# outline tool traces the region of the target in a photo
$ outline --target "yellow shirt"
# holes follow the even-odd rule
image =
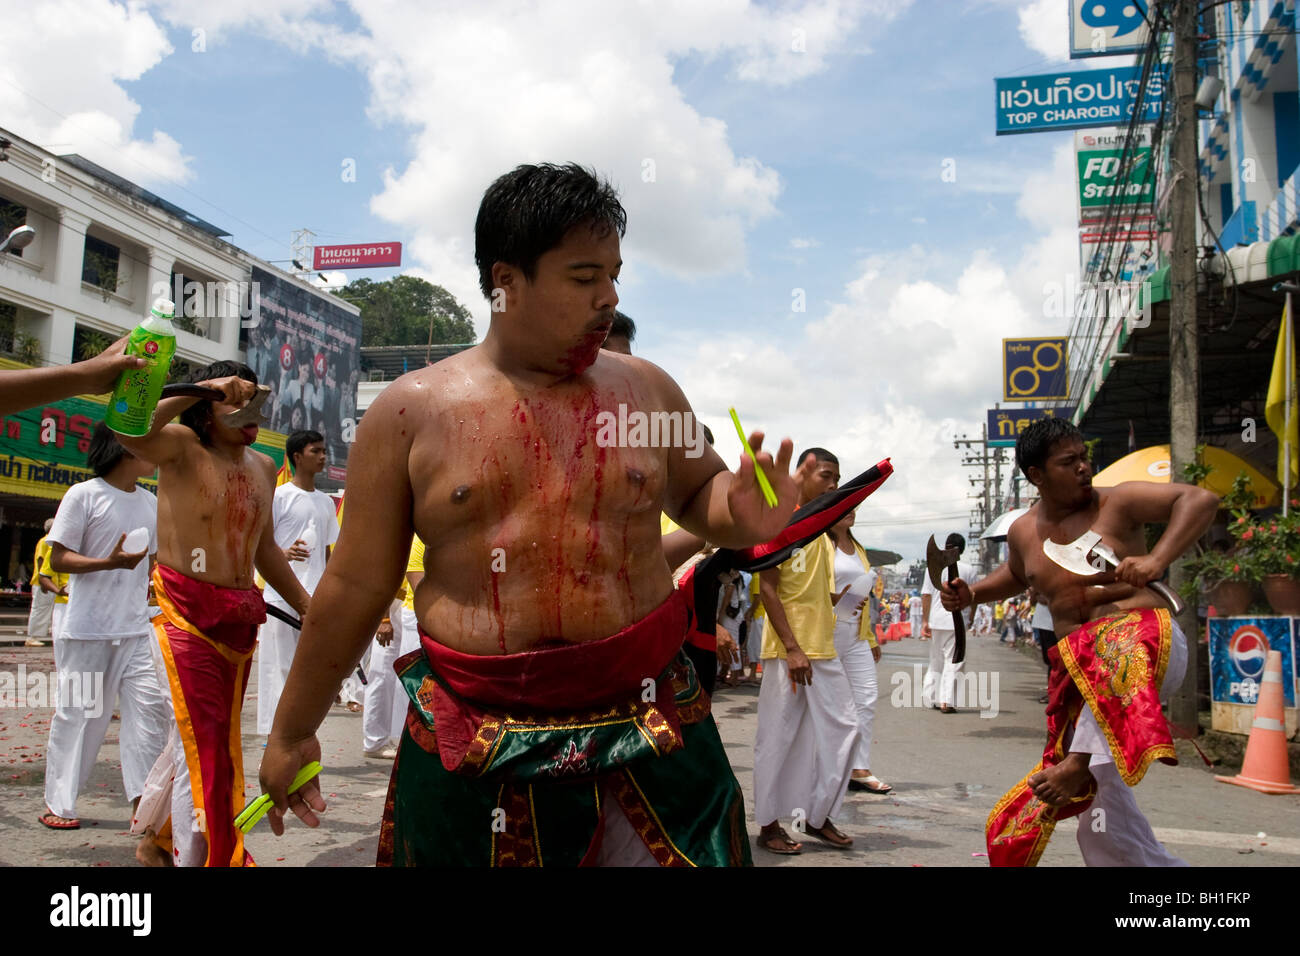
[[[408,573],[413,572],[424,573],[425,545],[418,535],[414,535],[406,569]],[[403,600],[403,607],[414,612],[414,588],[407,586],[405,596]]]
[[[42,537],[36,545],[33,578],[33,588],[39,588],[39,576],[43,574],[50,577],[56,589],[66,589],[69,582],[69,577],[67,573],[53,571],[50,564],[52,549],[46,538]],[[68,604],[68,596],[55,594],[54,599],[56,604]]]
[[[793,635],[808,660],[836,658],[833,635],[835,618],[830,596],[834,584],[833,571],[833,546],[826,535],[821,535],[780,566],[781,575],[778,594]],[[786,658],[786,651],[768,616],[764,624],[761,657],[766,658]],[[802,571],[796,570],[796,565],[802,565]]]
[[[752,617],[754,623],[750,626],[756,626],[756,622],[765,616],[765,612],[760,591],[760,573],[754,573],[751,577],[750,595],[751,605],[754,608]]]

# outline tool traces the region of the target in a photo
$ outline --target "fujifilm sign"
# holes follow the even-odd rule
[[[996,79],[996,134],[1001,135],[1030,132],[1113,126],[1127,123],[1135,111],[1141,82],[1138,67],[1129,67]],[[1153,123],[1160,116],[1165,83],[1164,74],[1154,71],[1147,84],[1138,123]]]

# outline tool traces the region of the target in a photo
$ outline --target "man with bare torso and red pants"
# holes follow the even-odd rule
[[[711,448],[623,446],[600,439],[601,412],[633,417],[662,412],[692,421],[690,406],[674,381],[648,361],[600,350],[614,317],[625,214],[612,188],[578,166],[518,166],[486,190],[475,227],[481,290],[492,302],[491,325],[483,343],[389,385],[367,412],[352,452],[341,540],[314,596],[268,742],[261,780],[275,802],[271,825],[280,834],[287,808],[313,827],[324,804],[316,780],[289,797],[287,787],[300,768],[321,755],[316,732],[341,681],[354,666],[402,577],[413,530],[426,542],[425,575],[414,594],[422,649],[396,662],[412,703],[390,786],[379,846],[380,865],[735,865],[749,862],[743,803],[696,675],[679,650],[689,622],[685,593],[675,589],[661,545],[660,512],[721,547],[745,547],[777,536],[796,504],[787,439],[774,462],[756,432],[750,440],[779,498],[775,508],[764,501],[749,458],[732,474]]]
[[[233,426],[221,420],[253,397],[257,380],[249,368],[227,360],[200,370],[193,376],[223,393],[222,401],[179,397],[164,398],[158,405],[150,432],[142,437],[117,436],[122,445],[139,458],[158,464],[158,564],[152,581],[162,613],[154,621],[176,719],[175,733],[150,778],[166,782],[168,761],[174,775],[170,799],[149,800],[156,814],[136,822],[165,846],[169,808],[172,851],[178,866],[241,866],[251,862],[233,820],[245,805],[239,719],[258,627],[266,618],[264,600],[254,584],[253,566],[301,615],[309,598],[275,542],[271,508],[275,484],[275,463],[250,447],[258,436],[258,425]],[[165,865],[167,859],[138,852],[141,862]],[[142,797],[140,817],[149,815]]]
[[[1036,865],[1057,820],[1091,811],[1078,825],[1078,842],[1087,866],[1186,866],[1159,844],[1130,792],[1154,760],[1175,763],[1173,743],[1159,700],[1180,686],[1187,662],[1187,642],[1161,599],[1147,586],[1203,534],[1213,520],[1220,500],[1213,493],[1191,485],[1130,482],[1095,491],[1080,431],[1065,419],[1049,418],[1034,423],[1017,438],[1016,462],[1042,499],[1012,525],[1008,537],[1009,561],[972,587],[959,578],[943,587],[943,603],[948,610],[1006,598],[1031,587],[1050,604],[1057,642],[1050,657],[1048,740],[1041,762],[997,803],[985,824],[991,865]],[[1042,551],[1045,539],[1068,544],[1093,529],[1122,561],[1112,572],[1084,578],[1057,565]],[[1168,523],[1151,553],[1146,552],[1144,523]]]

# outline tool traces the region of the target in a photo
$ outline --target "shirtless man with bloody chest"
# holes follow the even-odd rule
[[[270,816],[277,834],[288,806],[311,826],[323,804],[315,781],[287,800],[286,785],[321,749],[314,735],[343,677],[352,669],[402,576],[413,530],[426,542],[425,573],[414,597],[423,648],[397,662],[413,703],[395,766],[380,841],[380,864],[507,865],[554,863],[736,864],[749,861],[742,800],[695,676],[679,651],[688,621],[685,596],[675,589],[661,546],[660,511],[720,546],[744,547],[776,536],[795,507],[788,439],[774,462],[757,433],[750,440],[779,498],[775,508],[764,502],[749,459],[733,475],[696,433],[690,406],[673,380],[648,361],[600,350],[613,318],[625,215],[612,188],[579,167],[520,166],[487,189],[475,228],[482,291],[493,303],[491,326],[482,344],[396,381],[368,410],[352,450],[342,536],[315,595],[269,740],[261,776],[278,809]],[[611,442],[606,416],[675,413],[685,426],[667,443]]]
[[[254,583],[254,566],[302,615],[309,599],[274,540],[271,518],[276,466],[269,457],[250,448],[259,433],[256,424],[238,428],[225,424],[221,417],[244,405],[255,391],[256,379],[247,366],[221,361],[196,373],[199,384],[221,390],[224,402],[174,396],[159,402],[150,433],[142,437],[118,436],[122,444],[137,457],[159,465],[158,562],[153,584],[162,613],[154,621],[174,707],[177,733],[159,761],[172,760],[174,777],[170,802],[175,863],[182,866],[243,866],[247,860],[241,833],[232,824],[244,806],[242,754],[237,723],[259,625],[265,618],[265,605]],[[161,831],[167,808],[166,799],[157,802],[159,819],[143,821],[155,834]],[[148,810],[142,798],[142,818]]]
[[[1130,791],[1153,759],[1172,760],[1173,750],[1159,700],[1180,685],[1188,657],[1185,638],[1158,595],[1146,587],[1202,535],[1213,521],[1220,500],[1213,493],[1192,485],[1133,482],[1095,491],[1081,433],[1067,420],[1048,418],[1034,423],[1018,437],[1016,462],[1042,499],[1012,525],[1008,535],[1009,561],[972,587],[959,578],[943,588],[943,605],[950,609],[1011,597],[1030,586],[1050,604],[1057,641],[1051,657],[1048,747],[1039,766],[999,802],[988,822],[990,861],[995,865],[1031,865],[1037,860],[1057,819],[1088,809],[1105,811],[1100,829],[1086,819],[1079,825],[1078,840],[1087,865],[1184,865],[1157,842]],[[1057,565],[1043,553],[1043,541],[1072,542],[1091,529],[1122,559],[1115,571],[1083,578]],[[1143,525],[1162,521],[1168,525],[1151,552],[1147,552]],[[1110,730],[1113,747],[1100,725]]]

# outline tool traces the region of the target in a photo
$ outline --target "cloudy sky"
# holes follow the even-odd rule
[[[167,0],[157,3],[45,0],[6,7],[6,56],[0,63],[0,125],[56,153],[78,152],[230,231],[236,244],[268,260],[286,260],[292,230],[310,227],[320,243],[401,240],[407,271],[445,285],[472,309],[481,335],[488,317],[472,262],[472,224],[479,197],[492,178],[523,161],[574,161],[597,168],[620,188],[629,217],[620,307],[639,322],[636,350],[674,375],[734,466],[739,450],[725,411],[734,404],[746,425],[836,451],[847,476],[891,456],[897,475],[859,511],[859,538],[918,558],[928,534],[968,529],[968,485],[951,438],[978,432],[986,410],[998,399],[1001,338],[1065,333],[1069,321],[1043,305],[1077,268],[1071,133],[994,137],[993,78],[1089,65],[1067,61],[1065,0],[533,0],[353,0]]]

